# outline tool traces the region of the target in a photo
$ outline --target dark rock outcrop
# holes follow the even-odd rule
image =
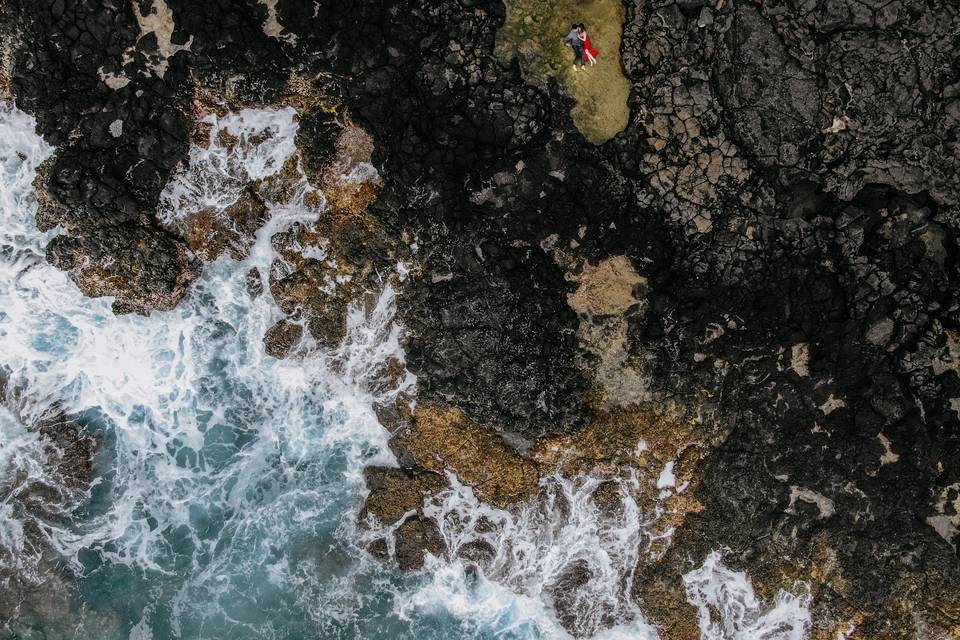
[[[67,415],[55,405],[37,414],[33,407],[29,412],[24,407],[24,389],[9,377],[8,372],[0,366],[0,417],[5,432],[16,436],[18,428],[35,435],[37,441],[28,445],[23,437],[3,445],[12,448],[0,482],[0,499],[7,509],[4,517],[10,519],[10,535],[0,545],[0,629],[17,637],[30,626],[31,621],[44,620],[49,622],[49,628],[70,627],[71,602],[75,594],[70,574],[49,542],[49,528],[66,526],[72,512],[84,503],[93,480],[97,439],[74,417]]]
[[[41,207],[38,221],[42,229],[60,225],[68,232],[50,247],[51,261],[69,274],[88,295],[116,297],[115,311],[144,313],[175,307],[199,273],[199,266],[189,253],[183,240],[156,224],[155,214],[161,190],[186,154],[192,116],[193,81],[218,86],[226,69],[249,68],[249,85],[243,80],[231,87],[239,102],[268,100],[276,95],[284,82],[276,58],[253,53],[278,49],[260,27],[263,8],[252,2],[223,7],[215,4],[201,7],[189,2],[154,0],[136,3],[65,0],[49,3],[9,0],[12,10],[6,19],[15,23],[19,38],[11,86],[19,106],[37,117],[39,133],[58,149],[38,186],[53,206]]]
[[[426,471],[417,471],[380,467],[368,467],[364,474],[370,493],[359,515],[359,522],[362,527],[377,524],[396,527],[394,534],[394,558],[401,570],[416,570],[422,568],[424,561],[424,551],[438,556],[446,551],[446,546],[435,522],[425,516],[423,510],[424,500],[448,486],[442,475]],[[384,538],[377,538],[370,546],[373,554],[389,557],[388,550],[378,553],[377,549],[386,547]]]

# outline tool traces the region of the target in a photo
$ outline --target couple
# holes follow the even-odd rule
[[[592,47],[584,25],[583,23],[577,24],[571,24],[571,30],[563,40],[573,48],[575,57],[574,60],[574,69],[584,68],[588,60],[591,66],[595,65],[597,56],[599,56],[599,51]]]

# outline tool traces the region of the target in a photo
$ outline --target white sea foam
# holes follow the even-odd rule
[[[479,500],[471,489],[449,475],[451,487],[426,505],[424,513],[439,523],[440,530],[454,560],[448,562],[433,558],[429,567],[432,578],[420,589],[400,599],[400,612],[409,618],[416,611],[441,610],[483,626],[512,631],[528,630],[532,637],[567,638],[573,630],[577,637],[618,638],[657,638],[630,596],[634,571],[641,553],[646,551],[651,538],[645,533],[656,514],[644,514],[635,499],[639,481],[634,475],[616,483],[621,507],[605,510],[592,498],[601,480],[587,477],[569,479],[556,474],[543,479],[541,495],[514,512],[497,509]],[[478,565],[457,556],[469,555],[471,550],[482,555]],[[567,620],[566,628],[558,622],[561,616]]]
[[[6,328],[17,309],[11,307],[10,291],[18,289],[21,277],[43,262],[42,246],[29,240],[37,234],[31,222],[10,212],[32,211],[36,205],[31,183],[37,167],[50,154],[50,149],[33,132],[33,120],[27,116],[0,103],[0,213],[3,217],[0,226],[0,354],[20,350],[19,345],[12,345],[6,338]],[[48,407],[25,396],[18,403],[18,407],[0,406],[0,569],[13,569],[29,578],[39,562],[39,554],[33,546],[37,543],[25,537],[25,527],[34,514],[27,513],[15,500],[32,485],[57,487],[45,467],[45,456],[40,435],[27,430],[26,424],[41,418]]]
[[[655,539],[648,531],[660,512],[644,513],[634,498],[639,487],[635,476],[617,481],[620,507],[602,509],[592,498],[600,481],[592,478],[569,479],[556,475],[543,479],[541,494],[514,512],[501,510],[479,501],[471,490],[449,473],[451,488],[425,504],[425,514],[437,521],[451,558],[428,558],[425,572],[430,577],[416,590],[401,595],[397,602],[398,615],[406,619],[442,612],[458,618],[465,638],[481,629],[494,629],[507,637],[623,639],[641,640],[659,638],[657,629],[646,620],[631,595],[636,565]],[[726,569],[715,552],[697,569],[684,576],[689,602],[696,607],[703,640],[805,640],[810,634],[809,596],[781,592],[768,608],[757,600],[746,575]]]
[[[320,506],[359,494],[360,469],[366,463],[392,464],[385,433],[370,409],[374,396],[368,389],[378,363],[390,356],[402,358],[398,328],[393,321],[394,291],[387,285],[374,310],[353,309],[348,316],[348,337],[335,354],[308,348],[298,359],[280,362],[264,354],[262,336],[281,315],[270,294],[251,300],[243,277],[252,266],[267,275],[275,256],[269,240],[274,233],[317,216],[294,201],[271,206],[272,218],[258,234],[248,259],[239,264],[225,259],[210,264],[178,309],[145,317],[113,315],[109,299],[86,299],[66,277],[42,258],[49,235],[36,231],[31,183],[37,166],[51,151],[33,132],[32,118],[6,107],[0,114],[0,229],[0,352],[16,383],[26,389],[25,407],[48,407],[55,401],[71,412],[95,408],[106,427],[104,472],[108,478],[84,519],[49,529],[51,546],[78,571],[85,571],[81,554],[96,554],[104,566],[124,565],[171,576],[192,565],[171,610],[176,626],[202,608],[205,616],[234,585],[222,576],[252,571],[267,558],[270,544],[310,530]],[[279,169],[292,152],[296,127],[291,110],[245,112],[215,121],[210,150],[191,149],[191,162],[164,193],[168,212],[232,202],[242,181],[266,177]],[[5,545],[23,547],[22,522],[5,506],[0,527]],[[19,421],[2,420],[0,440],[18,461],[34,459],[13,448]],[[229,154],[218,141],[219,127],[238,139]],[[11,472],[10,459],[3,457],[4,472]]]
[[[799,596],[783,590],[779,591],[772,606],[764,607],[756,597],[751,583],[745,573],[733,571],[723,566],[719,552],[712,552],[701,567],[684,575],[684,580],[688,601],[697,608],[702,640],[805,640],[811,633],[810,598],[806,585],[796,584]]]
[[[663,489],[676,486],[676,478],[674,474],[674,462],[670,461],[664,466],[660,474],[656,485],[658,489]]]
[[[27,431],[24,425],[4,407],[0,407],[0,433],[4,437],[0,447],[0,568],[9,569],[30,575],[35,572],[39,556],[24,531],[25,520],[32,515],[22,513],[22,508],[15,503],[16,498],[32,484],[48,485],[48,475],[44,465],[44,456],[42,444],[38,435]]]
[[[168,183],[161,195],[158,215],[165,224],[174,225],[192,213],[205,209],[221,210],[235,202],[248,182],[267,178],[279,172],[295,150],[295,135],[298,127],[294,109],[288,107],[280,110],[246,109],[220,117],[213,114],[205,116],[200,122],[209,128],[206,147],[191,145],[186,163]],[[303,197],[307,191],[312,191],[302,174],[296,195],[285,204],[287,209],[305,209]]]

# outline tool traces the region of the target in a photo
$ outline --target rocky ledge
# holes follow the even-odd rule
[[[750,571],[761,597],[803,580],[812,591],[814,638],[957,637],[960,633],[960,376],[960,276],[958,272],[960,112],[959,8],[944,2],[819,0],[803,3],[713,0],[629,0],[611,12],[622,25],[619,52],[605,51],[601,64],[616,65],[628,84],[628,118],[598,147],[576,127],[590,119],[537,60],[552,47],[529,48],[531,3],[492,0],[197,3],[180,0],[22,2],[6,0],[0,91],[11,92],[58,151],[40,178],[42,227],[63,226],[48,255],[91,295],[112,295],[118,311],[149,312],[174,306],[209,257],[189,235],[157,223],[159,193],[187,153],[204,94],[223,95],[229,105],[295,104],[301,116],[300,166],[330,205],[318,229],[293,229],[274,239],[280,252],[335,235],[336,267],[287,255],[290,271],[251,276],[252,292],[268,286],[290,318],[270,334],[275,354],[288,353],[307,329],[321,343],[334,344],[341,334],[343,305],[375,287],[377,264],[407,264],[399,314],[407,332],[407,365],[418,377],[417,404],[380,407],[402,469],[371,469],[364,523],[400,523],[394,545],[373,541],[371,550],[410,569],[422,565],[424,552],[449,554],[424,507],[453,471],[484,500],[508,509],[542,491],[545,474],[588,472],[611,480],[638,472],[644,485],[638,496],[672,535],[640,557],[629,593],[668,639],[697,638],[696,611],[685,599],[680,576],[719,548],[730,566]],[[254,184],[247,205],[225,215],[243,229],[261,224]],[[363,186],[343,182],[344,169],[370,161],[379,177]],[[321,284],[340,275],[358,284],[338,299]],[[580,636],[590,634],[569,611],[558,617]],[[676,477],[675,491],[657,492],[665,471]]]
[[[7,458],[3,476],[0,480],[0,499],[16,523],[23,526],[4,529],[8,536],[0,550],[0,629],[14,637],[30,636],[36,631],[29,628],[31,620],[45,619],[49,633],[65,633],[77,624],[77,613],[71,602],[76,595],[70,573],[49,541],[50,530],[68,526],[70,514],[88,498],[93,478],[93,465],[98,446],[97,438],[74,416],[69,416],[56,406],[37,408],[25,389],[11,382],[8,369],[0,365],[0,420],[10,438],[4,445]]]

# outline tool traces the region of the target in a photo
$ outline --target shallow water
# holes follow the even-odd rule
[[[317,214],[305,196],[312,188],[302,179],[287,202],[270,204],[271,215],[246,260],[211,262],[178,309],[145,317],[112,315],[109,299],[85,299],[67,277],[44,262],[43,249],[50,236],[35,229],[32,181],[37,166],[53,151],[34,134],[32,118],[7,106],[0,109],[0,357],[19,393],[14,408],[0,409],[0,575],[41,576],[53,568],[44,553],[63,563],[58,571],[77,590],[68,606],[46,607],[42,616],[28,606],[2,624],[14,637],[189,638],[567,638],[557,620],[553,584],[575,562],[590,567],[592,578],[576,595],[577,626],[585,638],[656,638],[656,634],[627,596],[637,558],[646,551],[645,527],[650,519],[629,497],[629,480],[624,481],[624,512],[613,517],[600,513],[590,499],[596,480],[545,478],[543,496],[511,514],[483,504],[451,476],[452,488],[427,505],[452,550],[481,539],[495,551],[485,572],[464,561],[429,558],[425,572],[405,576],[373,560],[359,548],[365,536],[354,525],[364,491],[362,468],[369,464],[395,464],[370,405],[402,390],[369,391],[378,363],[402,355],[392,287],[385,283],[375,310],[351,312],[347,339],[334,354],[305,343],[298,357],[281,362],[263,353],[262,334],[282,315],[268,292],[251,300],[244,277],[252,266],[266,276],[275,265],[269,237],[296,222],[310,222]],[[293,110],[250,110],[212,121],[210,149],[192,148],[190,168],[174,178],[162,197],[161,220],[175,228],[190,211],[232,203],[242,183],[274,174],[294,151],[295,120]],[[687,578],[691,603],[718,610],[726,626],[716,629],[708,615],[701,625],[705,638],[799,640],[810,626],[806,600],[785,595],[772,612],[757,602],[745,576],[724,570],[716,557]],[[61,480],[47,467],[39,436],[25,427],[57,407],[75,416],[100,442],[90,491],[52,494],[50,509],[30,509],[17,502],[16,482],[55,486]],[[240,141],[228,150],[214,136],[224,128]],[[477,527],[481,514],[495,527]]]

